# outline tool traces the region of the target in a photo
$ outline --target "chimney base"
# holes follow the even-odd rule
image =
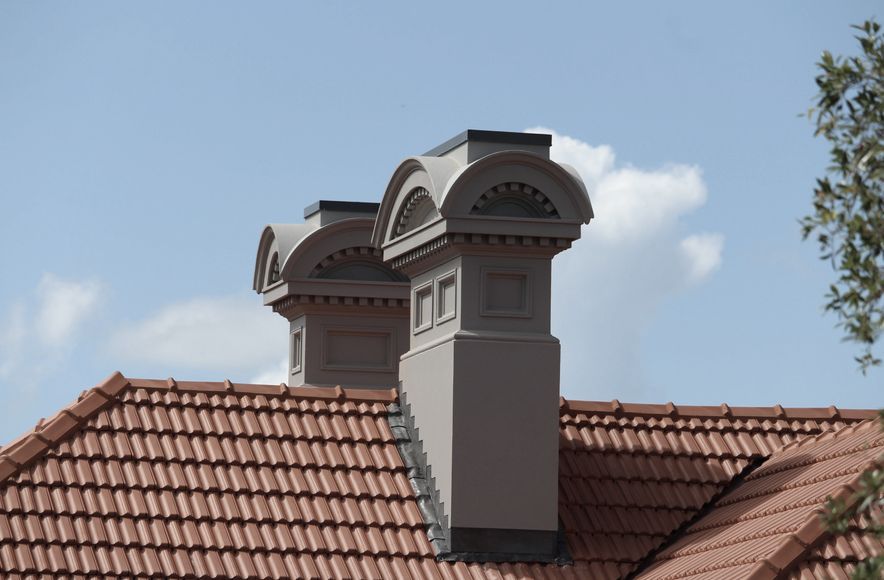
[[[466,555],[486,561],[500,561],[502,557],[506,561],[553,562],[559,558],[559,531],[476,528],[451,528],[448,532],[451,559],[462,559]]]
[[[429,539],[438,561],[457,562],[527,562],[566,565],[573,563],[561,524],[557,531],[460,527],[450,528],[435,487],[435,480],[426,461],[426,455],[416,432],[409,405],[403,400],[403,406],[393,402],[388,408],[388,419],[400,454],[407,469],[408,477],[416,495],[416,499],[424,521]]]

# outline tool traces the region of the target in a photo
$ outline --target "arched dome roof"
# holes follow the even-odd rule
[[[531,152],[515,150],[504,150],[488,154],[466,165],[450,157],[411,157],[403,161],[394,172],[386,189],[372,235],[372,243],[379,248],[406,234],[438,220],[451,218],[482,219],[489,215],[508,219],[553,217],[568,223],[588,224],[594,215],[585,185],[575,169]],[[498,198],[490,207],[503,208],[497,213],[490,209],[478,210],[491,196]],[[525,207],[524,216],[512,208],[520,205]],[[507,199],[501,199],[501,192]]]
[[[266,226],[260,241],[254,276],[253,288],[260,293],[276,283],[297,279],[320,278],[332,280],[351,279],[367,281],[403,281],[402,275],[392,270],[381,261],[377,251],[370,243],[370,237],[375,221],[369,218],[347,218],[320,227],[313,224],[274,224]],[[276,259],[278,278],[273,281],[274,261]]]

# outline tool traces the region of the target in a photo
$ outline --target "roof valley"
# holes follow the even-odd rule
[[[636,566],[633,571],[623,580],[633,580],[637,578],[655,561],[656,557],[684,536],[685,532],[715,508],[717,502],[724,498],[745,481],[748,476],[759,468],[768,458],[764,456],[754,456],[747,464],[740,473],[734,476],[728,484],[724,486],[705,503],[702,508],[671,532],[661,544],[646,555]]]
[[[58,577],[102,575],[144,577],[355,577],[444,578],[521,577],[618,579],[688,577],[655,567],[685,558],[707,579],[745,577],[758,565],[763,578],[773,577],[776,567],[797,564],[801,570],[846,570],[852,565],[841,540],[824,535],[810,537],[805,515],[817,507],[812,499],[849,481],[869,456],[861,441],[876,434],[851,425],[875,412],[818,409],[722,408],[716,417],[709,408],[579,402],[562,402],[559,415],[559,517],[572,565],[513,562],[450,562],[437,560],[418,492],[409,476],[409,458],[398,447],[400,431],[391,412],[400,401],[397,391],[133,379],[116,373],[100,385],[84,392],[79,399],[0,451],[0,576],[20,574]],[[733,522],[740,501],[752,502],[745,521]],[[787,513],[777,509],[777,502],[796,507]],[[755,547],[770,548],[755,557]]]

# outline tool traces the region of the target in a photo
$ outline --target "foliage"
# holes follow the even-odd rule
[[[884,537],[884,457],[881,457],[875,467],[862,474],[857,490],[848,498],[829,499],[823,517],[826,526],[832,533],[843,534],[852,529],[862,528],[866,534],[872,534],[878,537]],[[884,577],[884,554],[878,554],[859,563],[852,576],[853,580],[879,580]],[[884,409],[879,414],[880,427],[884,430]]]
[[[855,357],[863,372],[882,361],[873,355],[872,348],[884,329],[884,35],[878,22],[868,21],[854,28],[861,32],[856,36],[863,53],[849,58],[834,57],[826,50],[817,64],[821,72],[815,79],[819,89],[817,105],[807,113],[816,126],[815,135],[821,135],[830,142],[830,165],[827,175],[817,180],[813,201],[814,213],[801,219],[802,233],[805,239],[814,234],[819,245],[822,259],[830,260],[838,274],[838,280],[829,287],[825,309],[836,313],[848,339],[862,344],[862,353]]]
[[[817,180],[813,202],[814,213],[801,220],[803,238],[815,235],[823,259],[830,260],[839,277],[827,293],[826,311],[836,312],[847,339],[860,343],[863,350],[855,359],[864,373],[882,361],[873,355],[872,349],[884,330],[884,37],[880,24],[871,20],[853,28],[860,32],[856,37],[862,50],[860,56],[834,57],[826,50],[817,64],[821,72],[816,78],[818,103],[807,114],[816,124],[815,135],[824,137],[831,144],[828,174]],[[844,533],[852,529],[884,538],[884,456],[874,467],[862,474],[856,491],[848,498],[830,499],[823,517],[829,530],[834,533]],[[884,553],[860,561],[853,574],[854,580],[881,579],[884,575]],[[879,418],[884,430],[884,410]]]

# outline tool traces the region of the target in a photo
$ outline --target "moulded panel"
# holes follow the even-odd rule
[[[529,270],[482,268],[481,304],[480,314],[484,316],[527,317],[532,316],[531,299],[531,279]]]
[[[431,282],[418,287],[414,290],[413,301],[413,328],[415,334],[431,328],[433,324],[433,284]]]
[[[436,322],[439,323],[450,320],[456,317],[457,288],[457,276],[456,271],[452,271],[436,278],[436,297],[437,302],[436,311]]]
[[[291,373],[297,373],[301,371],[302,363],[303,328],[299,327],[291,332],[290,345],[290,369]]]
[[[393,351],[395,328],[347,328],[323,327],[322,355],[322,369],[327,370],[351,370],[388,372],[393,370],[395,353]]]
[[[305,317],[301,316],[291,321],[289,325],[289,369],[287,383],[292,386],[304,384],[304,374],[306,366],[305,355],[306,321]]]

